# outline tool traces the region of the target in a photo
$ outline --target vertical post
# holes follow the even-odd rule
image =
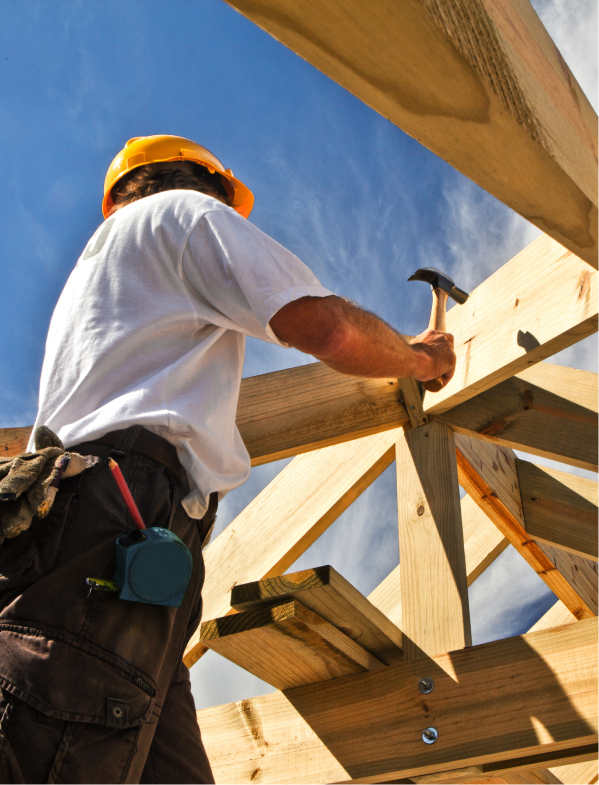
[[[404,634],[404,654],[406,661],[434,655],[471,645],[471,638],[466,569],[454,436],[449,427],[436,422],[430,422],[417,428],[406,428],[396,442],[396,455],[400,560],[401,566],[402,626]]]

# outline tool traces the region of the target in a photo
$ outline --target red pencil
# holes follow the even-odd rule
[[[109,467],[115,480],[128,509],[136,525],[140,529],[145,529],[146,527],[128,487],[124,477],[118,465],[114,459],[109,458]]]

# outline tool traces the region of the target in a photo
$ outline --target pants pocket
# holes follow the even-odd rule
[[[48,573],[53,568],[60,545],[69,512],[76,504],[74,493],[59,494],[59,493],[48,516],[43,519],[34,517],[29,528],[15,537],[6,539],[0,547],[0,604],[6,604],[2,600],[3,592],[32,583]]]

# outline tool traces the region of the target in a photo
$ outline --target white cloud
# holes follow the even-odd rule
[[[532,4],[565,60],[593,107],[597,110],[598,74],[597,36],[598,20],[598,6],[595,0],[532,0]]]

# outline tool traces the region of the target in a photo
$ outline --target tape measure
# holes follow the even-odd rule
[[[152,527],[133,531],[116,539],[116,567],[114,575],[114,581],[120,589],[119,599],[175,607],[180,607],[193,570],[193,559],[189,550],[179,537],[170,530],[159,527]]]

